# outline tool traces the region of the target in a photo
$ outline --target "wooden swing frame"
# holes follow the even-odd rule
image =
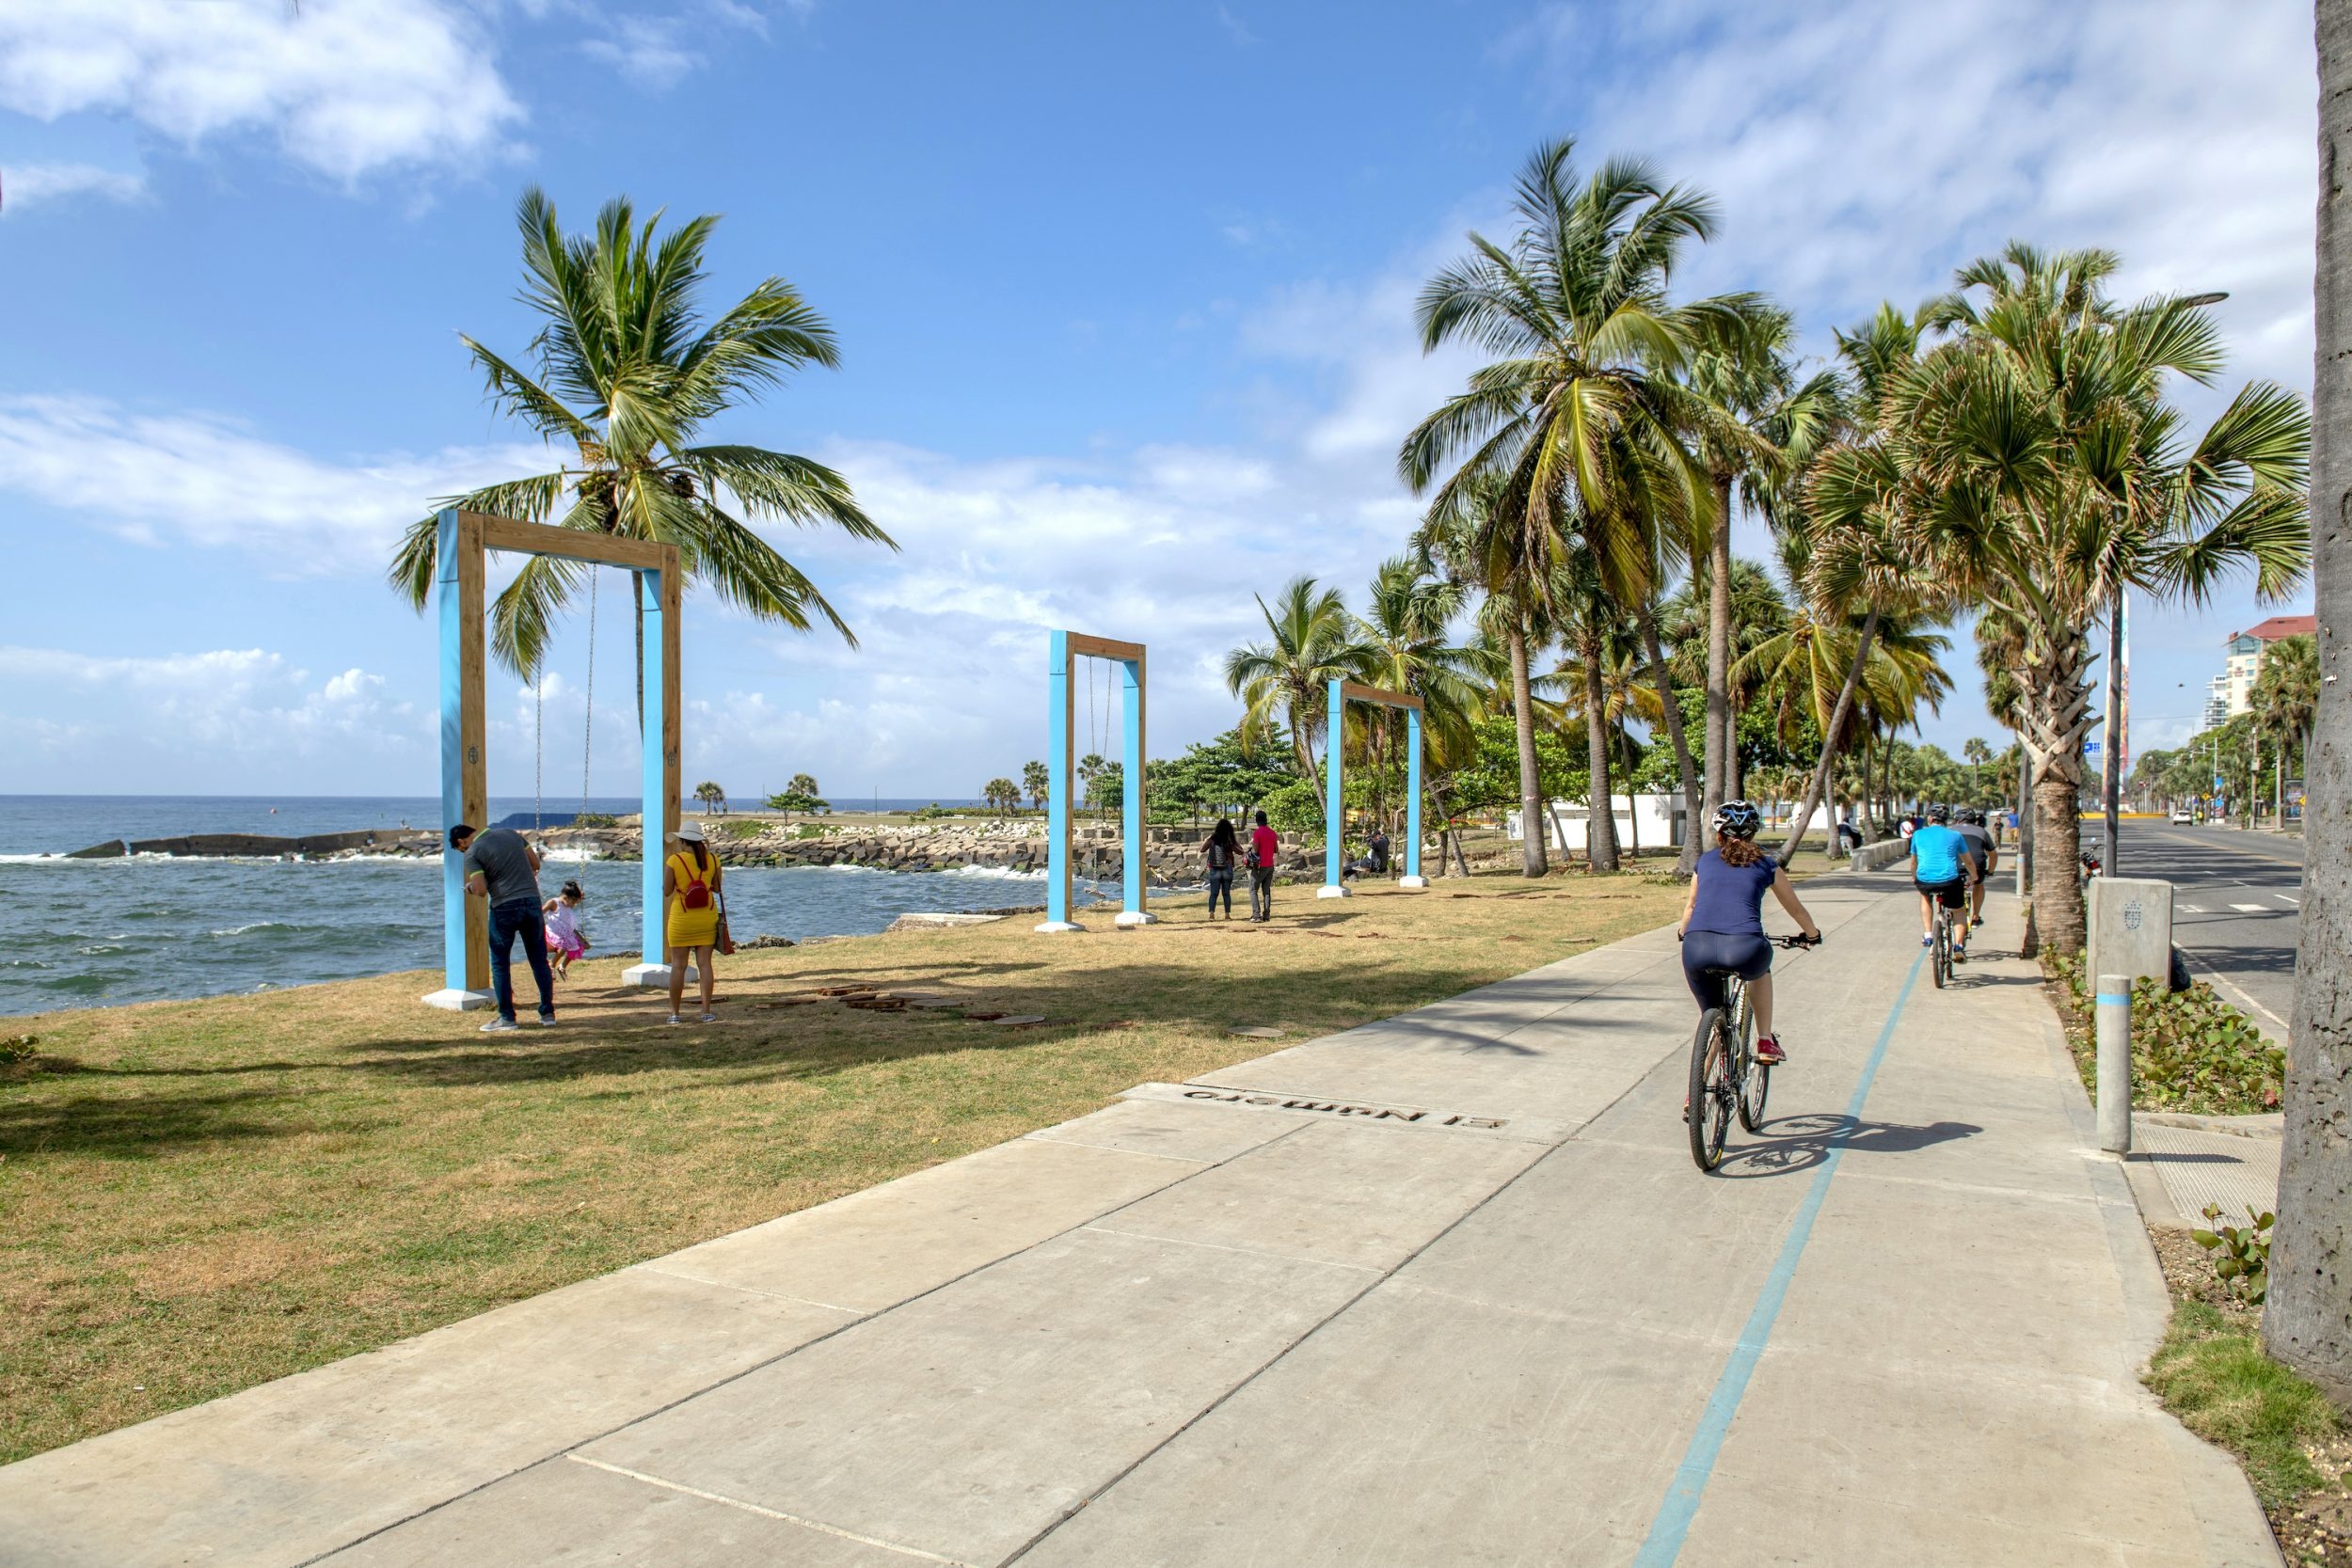
[[[447,846],[446,830],[462,820],[481,831],[487,827],[485,674],[486,555],[492,550],[554,557],[628,569],[635,574],[650,625],[645,646],[652,663],[644,709],[642,963],[624,972],[624,984],[662,988],[668,983],[661,884],[665,847],[680,822],[680,636],[683,578],[676,546],[450,508],[437,514],[436,596],[439,621],[444,963],[444,989],[423,998],[428,1005],[458,1011],[489,1006],[487,905],[464,891],[463,853]]]

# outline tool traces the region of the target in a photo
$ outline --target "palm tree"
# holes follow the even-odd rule
[[[1833,432],[1842,411],[1836,372],[1825,370],[1800,380],[1794,356],[1796,329],[1793,316],[1777,307],[1760,306],[1743,312],[1728,330],[1710,333],[1685,371],[1685,383],[1706,404],[1695,445],[1714,494],[1716,525],[1709,532],[1705,685],[1707,772],[1702,809],[1709,815],[1725,798],[1734,729],[1727,673],[1734,659],[1734,583],[1730,529],[1736,485],[1754,508],[1766,509],[1778,498],[1780,481],[1798,471]]]
[[[2011,611],[2025,633],[2017,667],[2025,740],[2034,759],[2040,824],[2034,913],[2042,941],[2072,952],[2084,942],[2083,899],[2075,874],[2083,740],[2092,723],[2090,626],[2107,617],[2127,587],[2160,602],[2203,603],[2229,574],[2249,567],[2264,598],[2283,597],[2302,577],[2311,550],[2306,489],[2311,423],[2301,401],[2275,384],[2249,382],[2194,441],[2183,445],[2183,419],[2163,395],[2171,373],[2211,385],[2224,358],[2205,301],[2161,297],[2120,308],[2103,291],[2121,261],[2107,250],[2047,252],[2015,243],[1960,270],[1959,292],[1931,306],[1927,317],[1952,334],[1899,376],[1891,404],[1915,503],[1902,510],[1905,552],[1923,575]]]
[[[787,793],[815,798],[822,795],[818,781],[810,774],[801,772],[793,775],[787,785]]]
[[[1000,776],[992,779],[984,785],[983,798],[985,804],[1001,816],[1017,807],[1021,797],[1021,788],[1009,778]]]
[[[1979,737],[1971,736],[1963,743],[1963,754],[1970,768],[1970,792],[1973,799],[1980,794],[1980,769],[1982,765],[1993,760],[1993,753],[1989,744]]]
[[[1041,811],[1047,803],[1051,774],[1045,763],[1040,760],[1033,760],[1024,764],[1021,770],[1021,787],[1032,802],[1033,809]]]
[[[1465,585],[1432,576],[1425,562],[1403,556],[1382,562],[1372,582],[1367,614],[1355,619],[1355,641],[1362,650],[1358,679],[1375,687],[1421,697],[1422,747],[1428,772],[1437,773],[1468,760],[1475,750],[1475,724],[1482,704],[1476,650],[1451,642],[1450,628],[1469,601]],[[1392,757],[1399,715],[1386,707],[1363,715],[1368,751]]]
[[[693,791],[693,797],[702,803],[706,815],[723,814],[726,810],[726,798],[723,789],[716,783],[705,782],[696,785]]]
[[[1788,494],[1784,546],[1792,553],[1792,574],[1820,615],[1838,620],[1859,620],[1858,632],[1840,693],[1822,728],[1824,750],[1781,859],[1793,855],[1817,804],[1826,797],[1837,748],[1847,736],[1875,639],[1886,615],[1948,610],[1956,600],[1949,585],[1920,572],[1900,528],[1910,509],[1918,505],[1908,447],[1896,428],[1898,389],[1915,365],[1922,333],[1919,321],[1884,305],[1868,323],[1836,337],[1846,372],[1845,420],[1836,438],[1821,449]]]
[[[639,227],[627,198],[607,202],[591,236],[565,235],[550,200],[533,185],[517,204],[527,280],[519,299],[542,318],[527,370],[461,334],[494,404],[575,459],[548,471],[482,487],[442,504],[679,547],[684,573],[752,616],[805,630],[821,615],[854,647],[850,630],[813,582],[768,544],[746,519],[837,528],[854,537],[898,547],[860,509],[844,477],[809,459],[740,443],[699,443],[703,429],[733,406],[807,365],[835,366],[839,355],[830,327],[787,281],[771,276],[713,320],[698,316],[706,245],[718,219],[705,214],[658,238],[659,213]],[[532,556],[491,608],[492,645],[503,665],[526,676],[537,671],[554,623],[596,568],[563,557]],[[405,531],[389,572],[393,585],[421,610],[436,580],[437,519],[428,515]],[[643,603],[637,627],[639,711],[643,712]]]
[[[1682,248],[1713,233],[1713,203],[1697,192],[1668,186],[1642,161],[1613,158],[1580,182],[1569,139],[1539,145],[1520,172],[1515,209],[1520,227],[1507,248],[1472,232],[1470,255],[1431,278],[1416,308],[1425,351],[1467,340],[1496,356],[1404,440],[1398,467],[1417,495],[1436,487],[1428,516],[1479,569],[1459,575],[1505,601],[1501,618],[1514,663],[1515,704],[1521,711],[1521,777],[1528,875],[1542,875],[1545,856],[1533,825],[1541,815],[1524,670],[1530,616],[1557,612],[1549,583],[1572,548],[1566,530],[1579,520],[1604,589],[1626,604],[1642,604],[1653,589],[1662,536],[1688,537],[1711,505],[1704,476],[1677,434],[1699,423],[1699,404],[1672,379],[1684,356],[1709,327],[1726,327],[1755,302],[1746,294],[1670,306],[1665,283]]]
[[[1246,704],[1242,731],[1245,738],[1269,729],[1278,712],[1288,733],[1294,762],[1300,778],[1316,777],[1312,741],[1327,711],[1327,685],[1332,678],[1357,679],[1363,667],[1365,653],[1338,590],[1319,590],[1314,578],[1301,576],[1288,583],[1271,607],[1261,597],[1257,600],[1268,632],[1268,640],[1233,650],[1226,657],[1225,676],[1230,690]]]
[[[1096,786],[1111,766],[1105,758],[1100,754],[1089,753],[1075,764],[1074,770],[1081,797],[1100,814],[1103,802],[1103,791]]]
[[[1556,694],[1560,720],[1584,726],[1591,780],[1588,817],[1588,862],[1595,870],[1615,870],[1612,745],[1616,746],[1631,791],[1631,738],[1626,723],[1629,718],[1655,726],[1665,719],[1665,704],[1648,676],[1651,667],[1634,644],[1635,632],[1620,619],[1609,619],[1614,608],[1597,594],[1580,601],[1583,610],[1567,630],[1572,651],[1558,668],[1535,682],[1538,690]],[[1629,812],[1632,852],[1638,860],[1638,811]]]

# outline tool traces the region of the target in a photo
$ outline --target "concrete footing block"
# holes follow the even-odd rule
[[[1316,895],[1318,899],[1345,898],[1353,896],[1352,890],[1342,884],[1328,884],[1318,889]]]
[[[456,989],[441,989],[421,998],[425,1006],[440,1009],[464,1012],[490,1007],[493,1000],[489,992]]]

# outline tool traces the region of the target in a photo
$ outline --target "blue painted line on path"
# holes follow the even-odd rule
[[[1762,1354],[1846,1146],[1842,1139],[1831,1148],[1799,1208],[1779,1254],[1723,1370],[1633,1563],[1633,1568],[1668,1568],[1677,1561],[1728,1431]],[[1923,951],[1915,958],[1845,1112],[1850,1125],[1859,1118],[1927,954]]]

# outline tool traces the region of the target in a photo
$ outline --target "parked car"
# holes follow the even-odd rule
[[[2196,818],[2191,809],[2185,806],[2175,806],[2170,815],[2170,821],[2174,824],[2193,824]]]

